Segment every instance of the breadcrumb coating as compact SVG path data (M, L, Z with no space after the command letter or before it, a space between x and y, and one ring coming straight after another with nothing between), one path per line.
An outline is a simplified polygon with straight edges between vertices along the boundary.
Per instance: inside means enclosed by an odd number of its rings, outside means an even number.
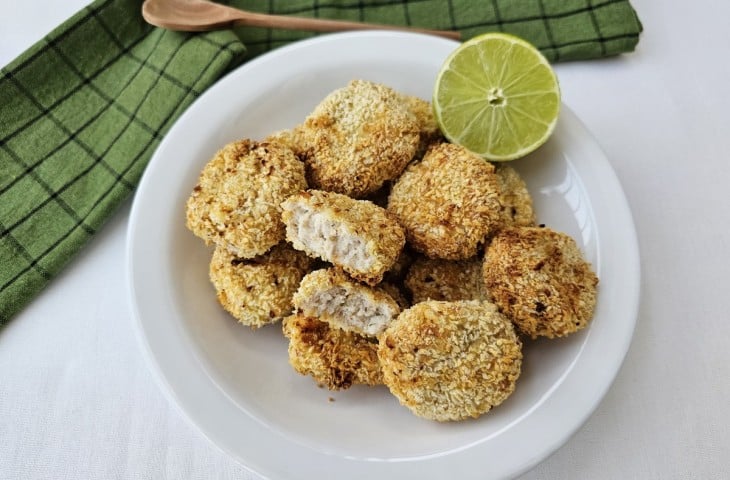
M280 243L265 254L251 259L241 259L236 257L223 247L219 246L214 251L209 270L210 279L216 290L219 303L242 324L257 328L266 324L276 322L293 312L292 297L313 261L302 252L295 250L285 243Z
M431 103L418 97L409 95L401 95L402 100L410 111L416 118L418 122L420 134L418 147L414 158L420 159L425 153L431 144L437 142L445 141L434 115Z
M291 195L307 188L303 165L289 148L277 142L257 142L250 140L241 140L229 144L219 151L203 169L186 206L187 227L208 244L222 245L240 258L251 258L264 253L284 239L285 231L281 220L281 202Z
M482 273L482 259L477 257L467 260L453 261L420 257L412 263L405 280L405 284L412 296L414 304L428 300L450 301L469 300L487 300Z
M297 155L299 150L300 150L298 136L297 138L298 132L297 128L292 129L285 129L274 132L265 137L264 142L273 143L279 143L288 148Z
M502 231L494 237L486 252L483 271L485 283L492 300L515 324L521 332L533 338L541 336L550 338L568 335L585 327L592 317L596 302L598 279L573 239L569 235L546 228L532 227L512 227Z
M317 383L331 390L347 389L354 384L377 385L382 384L382 376L377 355L378 344L377 340L339 329L330 327L326 322L299 314L295 314L284 319L283 324L283 333L289 340L289 362L298 373L312 376Z
M394 218L384 209L368 201L356 200L340 194L315 190L310 190L292 196L282 203L282 219L286 227L286 236L296 249L305 251L311 256L318 257L341 268L354 278L371 285L379 283L385 273L393 266L405 243L405 236L402 228Z
M491 303L475 301L448 302L426 301L417 304L401 313L381 336L378 351L384 383L397 398L417 416L439 421L451 421L477 417L503 402L513 391L521 370L522 356L521 343L514 330L512 323Z
M380 188L384 182L398 177L416 152L420 137L418 120L405 105L398 93L386 86L362 80L353 80L347 86L334 91L325 98L304 121L299 130L302 158L306 164L309 183L314 188L341 193L356 198L360 198Z
M302 280L293 298L295 308L306 316L319 318L334 327L368 336L378 336L385 328L400 312L399 304L382 288L366 286L349 278L345 273L336 268L329 268L308 273Z
M392 212L405 229L408 243L414 249L430 257L457 260L470 258L477 254L478 247L498 225L500 217L499 186L493 165L460 146L444 143L432 145L420 162L411 164L393 186L388 203L388 211Z
M515 226L535 226L536 222L532 199L530 194L524 181L516 170L511 166L504 164L497 164L495 170L499 180L500 190L499 198L501 207L501 221L502 227Z

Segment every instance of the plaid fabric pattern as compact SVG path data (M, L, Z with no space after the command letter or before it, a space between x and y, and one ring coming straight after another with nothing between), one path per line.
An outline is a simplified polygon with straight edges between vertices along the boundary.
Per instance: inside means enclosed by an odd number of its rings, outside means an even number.
M502 31L522 37L538 47L551 62L598 58L633 51L643 27L628 0L391 0L351 1L343 0L302 0L256 1L234 0L223 3L262 12L309 17L317 17L387 24L406 25L437 29L460 31L464 40L481 33L493 31ZM294 41L310 37L313 33L245 28L236 30L249 51L250 57Z
M0 71L0 327L38 293L102 226L106 219L133 191L147 163L164 134L186 107L210 85L241 61L288 43L314 35L310 33L249 28L199 34L186 34L152 28L141 19L139 0L96 0ZM234 0L228 4L262 12L461 30L464 38L488 31L506 31L523 37L535 44L553 61L595 58L634 50L642 27L628 0L496 0L482 1L456 0L366 1L324 0L256 1Z

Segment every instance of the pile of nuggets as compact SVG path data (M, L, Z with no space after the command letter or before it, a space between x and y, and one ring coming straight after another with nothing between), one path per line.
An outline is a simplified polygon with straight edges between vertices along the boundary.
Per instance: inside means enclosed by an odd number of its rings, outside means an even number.
M221 305L240 322L254 328L280 321L289 343L289 361L296 371L335 391L355 384L384 385L416 415L441 422L477 417L503 402L513 392L521 370L523 338L562 337L585 327L593 315L598 279L570 236L536 224L532 201L525 184L513 167L502 164L495 165L442 138L427 102L376 83L356 80L328 95L300 125L258 141L247 139L228 144L205 166L187 204L187 227L214 248L209 273Z

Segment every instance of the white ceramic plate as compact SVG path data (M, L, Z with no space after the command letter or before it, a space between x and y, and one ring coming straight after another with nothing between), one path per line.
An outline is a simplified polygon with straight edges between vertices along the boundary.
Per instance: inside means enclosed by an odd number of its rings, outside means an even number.
M296 374L287 363L287 345L278 324L253 331L238 324L218 306L207 273L211 251L184 227L184 204L204 164L224 143L244 137L259 139L273 131L294 126L329 92L356 78L384 83L400 91L429 99L435 76L443 60L458 44L433 37L402 33L368 32L328 35L283 48L256 59L228 75L197 100L168 133L148 167L136 194L128 234L128 260L130 291L140 339L165 390L182 411L213 442L256 473L272 478L424 479L509 477L529 469L558 448L589 416L611 384L630 343L637 310L639 283L638 249L630 212L619 184L604 154L573 113L565 107L552 139L532 156L514 162L533 194L539 221L574 236L601 278L596 316L587 329L563 340L526 342L523 372L514 394L502 405L477 420L454 423L438 423L416 418L383 387L355 387L337 394L317 387L310 378Z

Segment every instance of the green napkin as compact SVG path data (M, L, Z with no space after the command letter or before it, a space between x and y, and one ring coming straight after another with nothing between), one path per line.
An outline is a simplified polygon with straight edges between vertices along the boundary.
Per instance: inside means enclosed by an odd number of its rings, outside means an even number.
M522 37L537 46L551 62L599 58L634 51L643 27L628 0L376 0L365 1L345 0L316 1L306 0L292 0L285 2L233 0L225 3L256 11L299 16L310 16L366 22L408 25L437 29L460 31L464 40L489 31L502 31ZM258 29L237 30L251 57L313 34L289 31L273 31Z
M139 0L96 0L0 71L0 327L29 302L64 266L102 226L112 213L134 190L147 163L166 131L193 100L230 69L262 52L313 35L309 33L248 28L200 34L178 33L152 28L141 19ZM634 50L642 27L628 0L502 0L480 1L460 0L362 1L348 0L271 2L238 0L228 3L255 11L460 30L465 39L486 31L501 30L524 37L540 48L551 61L597 58Z

